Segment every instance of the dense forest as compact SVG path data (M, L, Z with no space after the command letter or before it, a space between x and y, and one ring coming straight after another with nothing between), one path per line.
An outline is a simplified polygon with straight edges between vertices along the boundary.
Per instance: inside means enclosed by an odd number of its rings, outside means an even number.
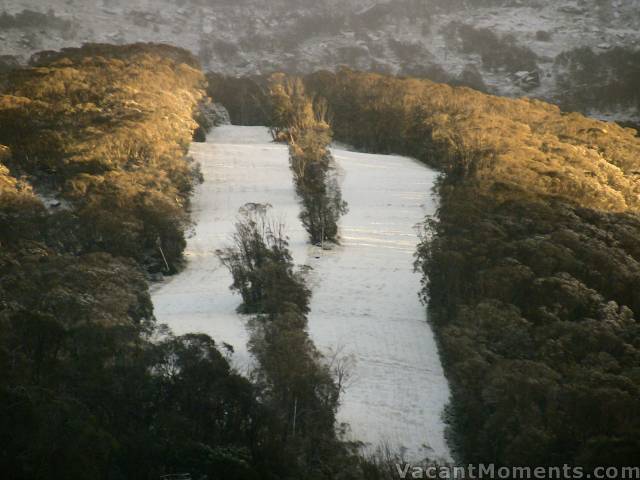
M162 475L189 472L193 478L217 479L362 478L363 470L377 467L354 454L353 446L340 442L333 425L339 390L330 367L313 347L304 329L308 290L292 273L285 243L259 273L268 285L257 313L270 313L257 321L250 348L260 364L251 380L238 374L229 365L227 347L200 333L177 337L155 321L149 293L149 279L180 270L189 220L189 198L201 174L186 154L193 135L211 125L205 79L193 57L185 51L162 45L141 44L126 46L93 45L36 55L28 66L3 74L0 78L0 470L6 479L96 479L158 478ZM266 253L270 240L256 237L256 252ZM300 304L291 301L292 288L299 292ZM292 418L292 404L299 408Z
M335 137L364 151L403 154L414 157L443 172L437 188L441 203L436 216L425 221L422 242L416 254L416 266L424 275L423 297L428 300L429 319L436 332L453 395L451 431L459 458L465 462L494 462L500 465L637 465L640 448L640 328L636 320L640 279L640 141L635 130L561 111L558 107L537 100L499 98L466 88L457 88L422 80L340 70L336 73L320 72L304 78L309 94L326 99ZM264 112L266 103L255 93L242 107ZM259 92L265 80L253 79L248 91ZM229 95L230 111L239 111L237 95ZM248 116L231 116L237 123Z
M94 45L33 58L32 66L6 74L0 81L0 142L3 153L0 182L0 468L7 478L152 478L198 460L204 472L217 463L230 464L244 454L233 445L249 443L247 421L256 402L250 385L233 373L211 339L195 335L150 342L159 331L154 319L145 275L156 270L176 270L181 257L187 220L186 207L197 173L184 155L197 125L193 118L198 102L204 98L204 78L190 54L170 47L145 45L122 47Z

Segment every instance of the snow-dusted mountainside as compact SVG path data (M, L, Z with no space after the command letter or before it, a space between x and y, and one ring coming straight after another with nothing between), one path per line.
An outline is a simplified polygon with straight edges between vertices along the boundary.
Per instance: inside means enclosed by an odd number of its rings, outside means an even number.
M411 159L333 150L341 173L343 196L350 204L350 212L341 220L342 245L329 251L307 245L307 235L298 219L299 205L294 189L286 147L271 143L266 128L223 126L213 130L206 143L192 145L191 154L201 163L205 181L197 190L193 202L193 219L196 225L185 252L189 264L183 272L154 287L152 294L156 318L170 326L175 333L202 332L233 346L235 366L242 371L252 364L247 349L246 318L235 312L242 299L230 290L231 276L218 260L214 251L229 244L238 210L245 202L272 204L271 215L285 222L294 261L307 267L307 281L313 293L309 318L309 331L317 347L330 358L338 351L349 373L345 394L337 419L350 425L349 437L375 447L384 442L395 449L406 447L408 458L420 459L424 456L451 459L444 435L443 410L449 398L449 389L440 362L434 338L419 300L420 276L413 271L413 256L418 240L414 225L436 209L430 193L437 173Z
M24 60L35 51L79 45L85 41L119 43L139 41L166 42L187 48L199 55L206 68L220 73L243 75L276 71L305 72L344 64L361 69L426 76L439 80L462 83L503 95L526 95L564 102L568 98L567 90L596 88L613 89L621 90L619 83L629 84L637 74L640 43L640 5L637 0L395 0L386 2L371 0L336 1L274 0L181 0L0 0L0 10L15 16L0 18L0 37L4 55L15 55ZM620 119L638 119L637 100L628 103L625 96L608 99L591 99L588 92L565 103L571 108ZM576 49L591 47L593 56ZM34 12L46 14L39 18Z

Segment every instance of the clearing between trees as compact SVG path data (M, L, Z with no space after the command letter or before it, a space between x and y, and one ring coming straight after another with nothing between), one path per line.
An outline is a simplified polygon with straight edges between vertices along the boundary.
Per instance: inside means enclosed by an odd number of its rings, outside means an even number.
M249 339L245 318L235 312L242 300L229 289L233 279L221 264L215 251L230 244L239 208L248 203L270 204L272 217L286 224L289 246L296 264L309 266L307 280L312 292L309 319L309 331L315 343L329 358L338 350L352 365L337 420L351 424L350 438L366 442L374 447L383 442L395 447L407 447L409 456L420 458L426 455L450 459L445 441L442 415L449 393L439 360L434 340L418 297L421 276L413 272L413 255L419 239L413 226L435 210L430 191L437 174L418 162L403 157L371 155L333 149L342 182L343 197L350 205L349 212L342 218L340 244L327 251L307 244L307 235L298 217L299 207L291 174L286 146L272 143L267 129L262 127L220 126L211 133L206 144L193 144L190 152L201 165L205 182L196 189L192 204L195 229L186 249L187 269L153 290L152 296L158 321L169 325L176 334L196 331L205 333L234 347L233 362L242 371L252 364L246 346Z

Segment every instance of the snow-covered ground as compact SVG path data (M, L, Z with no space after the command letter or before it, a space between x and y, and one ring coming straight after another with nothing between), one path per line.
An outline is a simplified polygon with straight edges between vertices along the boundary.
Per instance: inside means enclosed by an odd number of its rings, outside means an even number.
M375 448L382 440L395 448L406 446L410 457L435 456L439 458L450 458L444 438L442 413L449 396L448 385L444 376L433 335L425 317L425 307L419 302L420 275L413 271L413 256L418 238L414 225L436 210L430 191L438 174L416 161L404 157L363 154L333 149L334 158L344 172L342 192L351 209L341 222L341 246L311 259L313 292L309 328L316 345L323 351L339 349L343 355L354 354L356 361L352 381L348 384L338 419L350 424L353 438L370 443Z
M350 437L375 447L384 441L394 448L405 447L409 458L418 459L424 455L451 458L444 437L443 409L449 398L449 389L441 367L434 339L418 297L420 277L411 269L417 238L414 225L435 209L430 191L437 174L415 161L402 157L362 154L333 149L339 167L344 197L351 209L341 222L342 245L328 251L306 245L306 236L297 217L299 209L288 164L287 147L272 144L265 128L224 126L214 130L205 144L194 144L190 153L202 164L205 181L198 189L193 201L195 228L186 252L189 263L185 271L153 289L152 296L158 320L169 325L176 333L203 332L235 347L234 364L242 370L251 363L245 346L248 336L243 318L234 312L241 299L228 289L232 278L215 257L215 250L228 244L238 209L247 202L270 203L273 207L272 213L286 223L295 262L311 266L308 280L313 292L308 328L316 344L324 353L339 350L355 359L338 419L351 425Z
M270 203L273 207L272 213L287 224L297 262L306 260L305 234L298 220L298 207L292 185L286 146L271 143L271 138L266 128L223 126L213 129L206 143L193 143L190 154L201 164L205 182L197 188L193 201L192 217L195 227L185 253L189 265L184 271L151 289L156 316L159 322L168 324L176 334L195 332L206 332L219 343L225 342L233 346L236 352L234 359L235 366L242 371L250 364L246 346L248 335L243 317L235 313L241 299L228 289L232 282L231 274L220 263L214 251L230 244L238 211L246 203Z

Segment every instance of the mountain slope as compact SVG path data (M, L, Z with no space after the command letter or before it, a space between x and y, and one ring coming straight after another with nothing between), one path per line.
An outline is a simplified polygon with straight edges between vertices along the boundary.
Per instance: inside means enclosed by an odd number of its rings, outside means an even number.
M609 118L638 121L637 69L640 44L640 13L635 0L479 1L408 0L388 2L362 1L336 2L332 0L317 2L282 0L268 3L252 0L237 2L191 0L182 2L135 0L84 1L51 0L44 5L36 0L21 0L0 5L11 17L5 17L0 35L6 55L18 55L24 60L37 50L76 46L86 41L118 43L142 41L166 42L186 48L198 55L206 69L224 74L244 75L282 71L304 73L345 64L354 68L427 77L435 80L463 84L507 96L529 95L561 103L570 108ZM21 14L25 9L47 15ZM599 92L593 99L592 90Z
M450 456L444 436L443 413L449 394L435 344L418 297L420 278L413 270L413 253L419 240L413 225L434 208L429 192L435 179L435 172L407 158L371 155L331 149L341 172L343 194L352 206L341 222L341 244L327 251L307 244L307 236L298 218L300 207L296 198L286 147L272 143L265 127L222 126L212 131L207 143L192 145L191 153L202 165L205 182L196 191L193 204L196 226L185 253L188 262L185 270L154 288L152 294L157 320L169 325L176 333L203 332L232 346L234 363L242 372L255 365L247 350L251 320L236 313L242 299L228 289L233 280L214 253L229 243L240 208L247 203L269 203L274 217L284 222L294 260L305 267L312 294L309 317L309 334L328 360L343 368L345 388L337 420L349 424L348 439L365 443L371 452L385 443L395 451L406 448L406 457L417 461L425 457L449 460Z

